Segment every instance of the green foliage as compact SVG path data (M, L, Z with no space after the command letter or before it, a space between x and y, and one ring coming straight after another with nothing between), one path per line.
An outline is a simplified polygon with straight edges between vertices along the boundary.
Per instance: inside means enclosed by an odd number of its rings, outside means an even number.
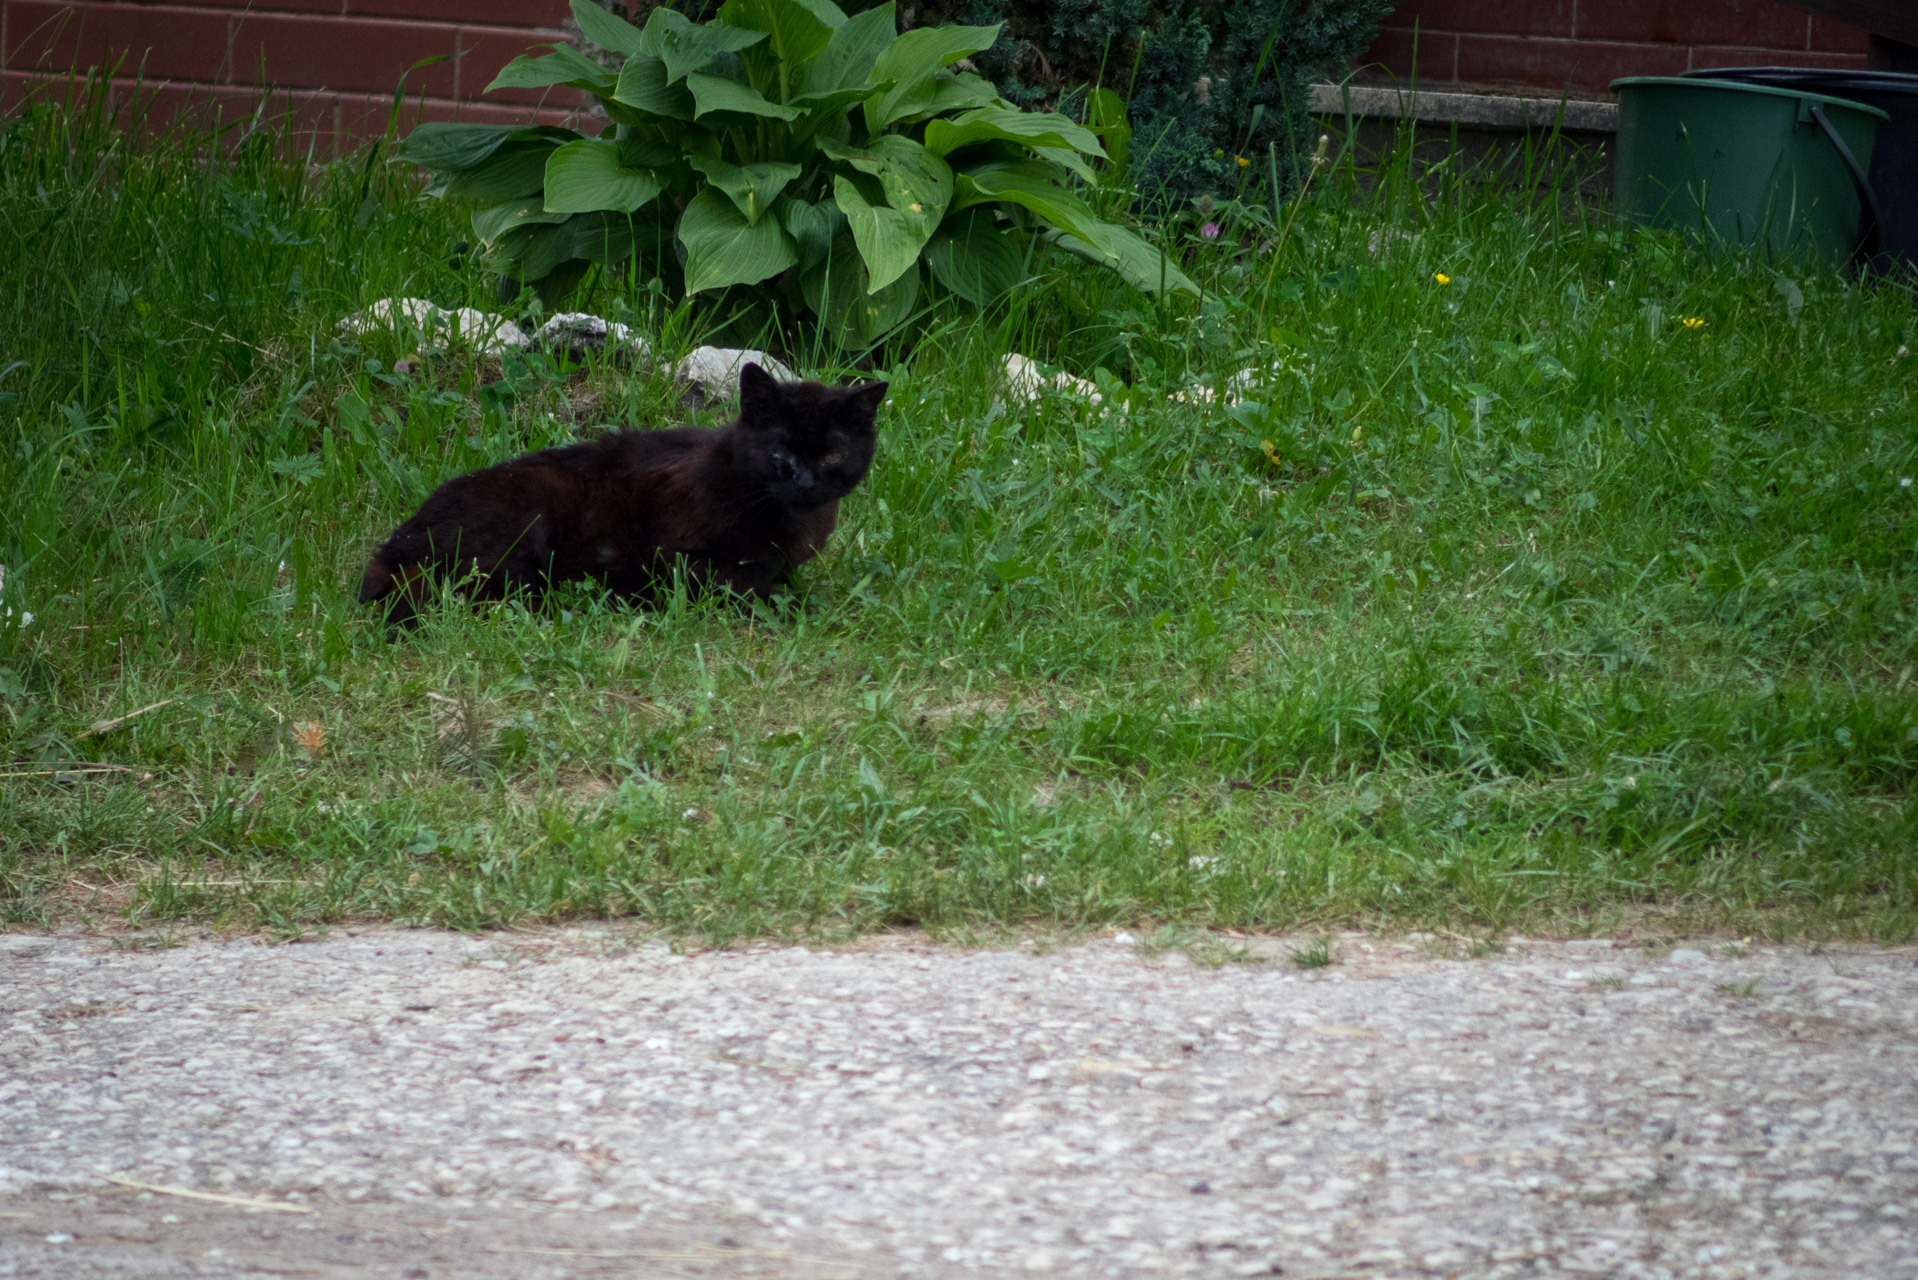
M1276 254L1221 201L1219 238L1186 247L1205 300L1172 310L1076 258L1044 265L1001 319L959 321L873 359L890 382L877 463L789 612L755 616L672 597L644 612L571 591L546 612L449 604L408 641L390 645L352 592L369 549L447 477L620 423L646 429L686 420L663 375L428 351L411 331L340 340L336 321L380 296L483 305L479 273L439 251L464 235L460 212L369 157L310 167L303 148L181 132L137 143L99 121L38 107L0 122L0 218L17 246L0 264L0 774L0 920L41 926L65 915L301 930L365 917L479 927L620 913L706 936L1111 923L1326 931L1378 921L1479 936L1617 927L1909 939L1918 920L1918 314L1911 291L1699 253L1526 181L1486 189L1451 156L1435 170L1328 171ZM600 278L583 302L635 325L668 358L692 342L683 311ZM1074 366L1106 397L1017 403L995 381L1007 350Z
M1130 103L1135 144L1134 181L1147 196L1185 198L1204 193L1229 194L1276 168L1282 195L1294 189L1310 151L1309 82L1364 52L1395 0L932 0L925 11L941 19L975 23L1005 22L1008 37L972 59L1007 100L1029 106L1076 101L1088 86L1118 88Z
M573 0L586 37L623 59L616 73L563 46L509 63L491 88L568 85L596 96L613 123L593 139L565 129L455 124L423 124L409 135L399 155L432 171L432 194L474 198L473 228L503 272L525 282L545 281L571 264L638 262L692 296L739 287L792 315L814 314L843 346L867 347L899 327L914 311L928 272L946 293L976 305L1008 293L1034 239L1101 263L1139 289L1192 288L1175 266L1162 272L1159 253L1130 231L1101 219L1073 189L1108 158L1099 136L1062 115L1017 111L976 74L951 71L951 64L992 46L998 26L924 28L896 35L891 3L850 18L830 0L728 0L714 21L698 25L672 8L655 8L638 28L587 0Z

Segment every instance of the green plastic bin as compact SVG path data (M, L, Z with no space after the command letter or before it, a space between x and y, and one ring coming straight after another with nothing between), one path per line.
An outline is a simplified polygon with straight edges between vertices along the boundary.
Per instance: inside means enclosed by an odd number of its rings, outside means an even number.
M1623 215L1647 224L1682 229L1713 245L1758 246L1778 255L1808 254L1832 263L1867 258L1878 248L1879 218L1867 175L1879 126L1889 118L1883 111L1844 99L1800 90L1707 79L1635 76L1612 82L1620 100L1614 200Z

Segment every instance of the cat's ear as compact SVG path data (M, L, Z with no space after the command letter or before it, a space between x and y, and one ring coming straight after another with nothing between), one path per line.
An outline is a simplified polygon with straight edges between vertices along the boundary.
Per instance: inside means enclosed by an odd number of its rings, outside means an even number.
M751 423L763 421L778 416L781 400L779 383L757 363L748 362L741 367L739 377L741 420Z
M875 424L877 410L889 389L889 384L885 382L872 382L850 389L845 401L849 416L856 420L861 426L869 428Z

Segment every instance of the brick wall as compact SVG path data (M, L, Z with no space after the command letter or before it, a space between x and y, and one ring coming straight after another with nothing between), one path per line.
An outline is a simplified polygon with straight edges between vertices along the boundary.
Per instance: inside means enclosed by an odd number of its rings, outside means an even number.
M0 0L0 108L11 109L29 92L64 93L70 70L119 65L108 90L122 111L138 100L146 120L156 122L188 111L231 119L251 114L271 86L270 109L290 111L298 129L316 134L322 146L344 147L385 127L394 89L411 65L435 55L459 54L406 75L405 121L459 119L489 122L561 122L579 97L574 91L504 91L481 98L481 91L505 63L537 44L559 40L567 0L191 0L180 4L103 0Z
M1866 31L1765 0L1404 0L1389 17L1367 58L1372 76L1412 77L1433 86L1486 87L1523 86L1584 96L1603 95L1612 79L1632 75L1670 75L1701 67L1759 64L1865 68L1870 40Z

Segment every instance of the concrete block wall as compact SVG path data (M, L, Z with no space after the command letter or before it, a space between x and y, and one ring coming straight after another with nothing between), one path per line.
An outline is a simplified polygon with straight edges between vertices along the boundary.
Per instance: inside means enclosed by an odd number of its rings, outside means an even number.
M297 129L312 134L324 149L345 149L385 128L395 88L405 74L403 121L563 122L580 96L570 90L481 92L503 65L536 45L562 40L567 0L189 0L185 3L148 3L137 0L0 0L0 110L14 108L28 93L64 94L71 71L116 65L108 93L123 114L137 111L154 124L188 111L229 120L250 115L269 92L269 111L290 113ZM414 64L437 55L457 55L408 73Z
M1369 78L1416 78L1433 89L1522 88L1587 97L1604 96L1612 79L1634 75L1670 75L1702 67L1765 64L1864 69L1871 41L1865 30L1767 0L1406 0L1393 11L1365 60Z

